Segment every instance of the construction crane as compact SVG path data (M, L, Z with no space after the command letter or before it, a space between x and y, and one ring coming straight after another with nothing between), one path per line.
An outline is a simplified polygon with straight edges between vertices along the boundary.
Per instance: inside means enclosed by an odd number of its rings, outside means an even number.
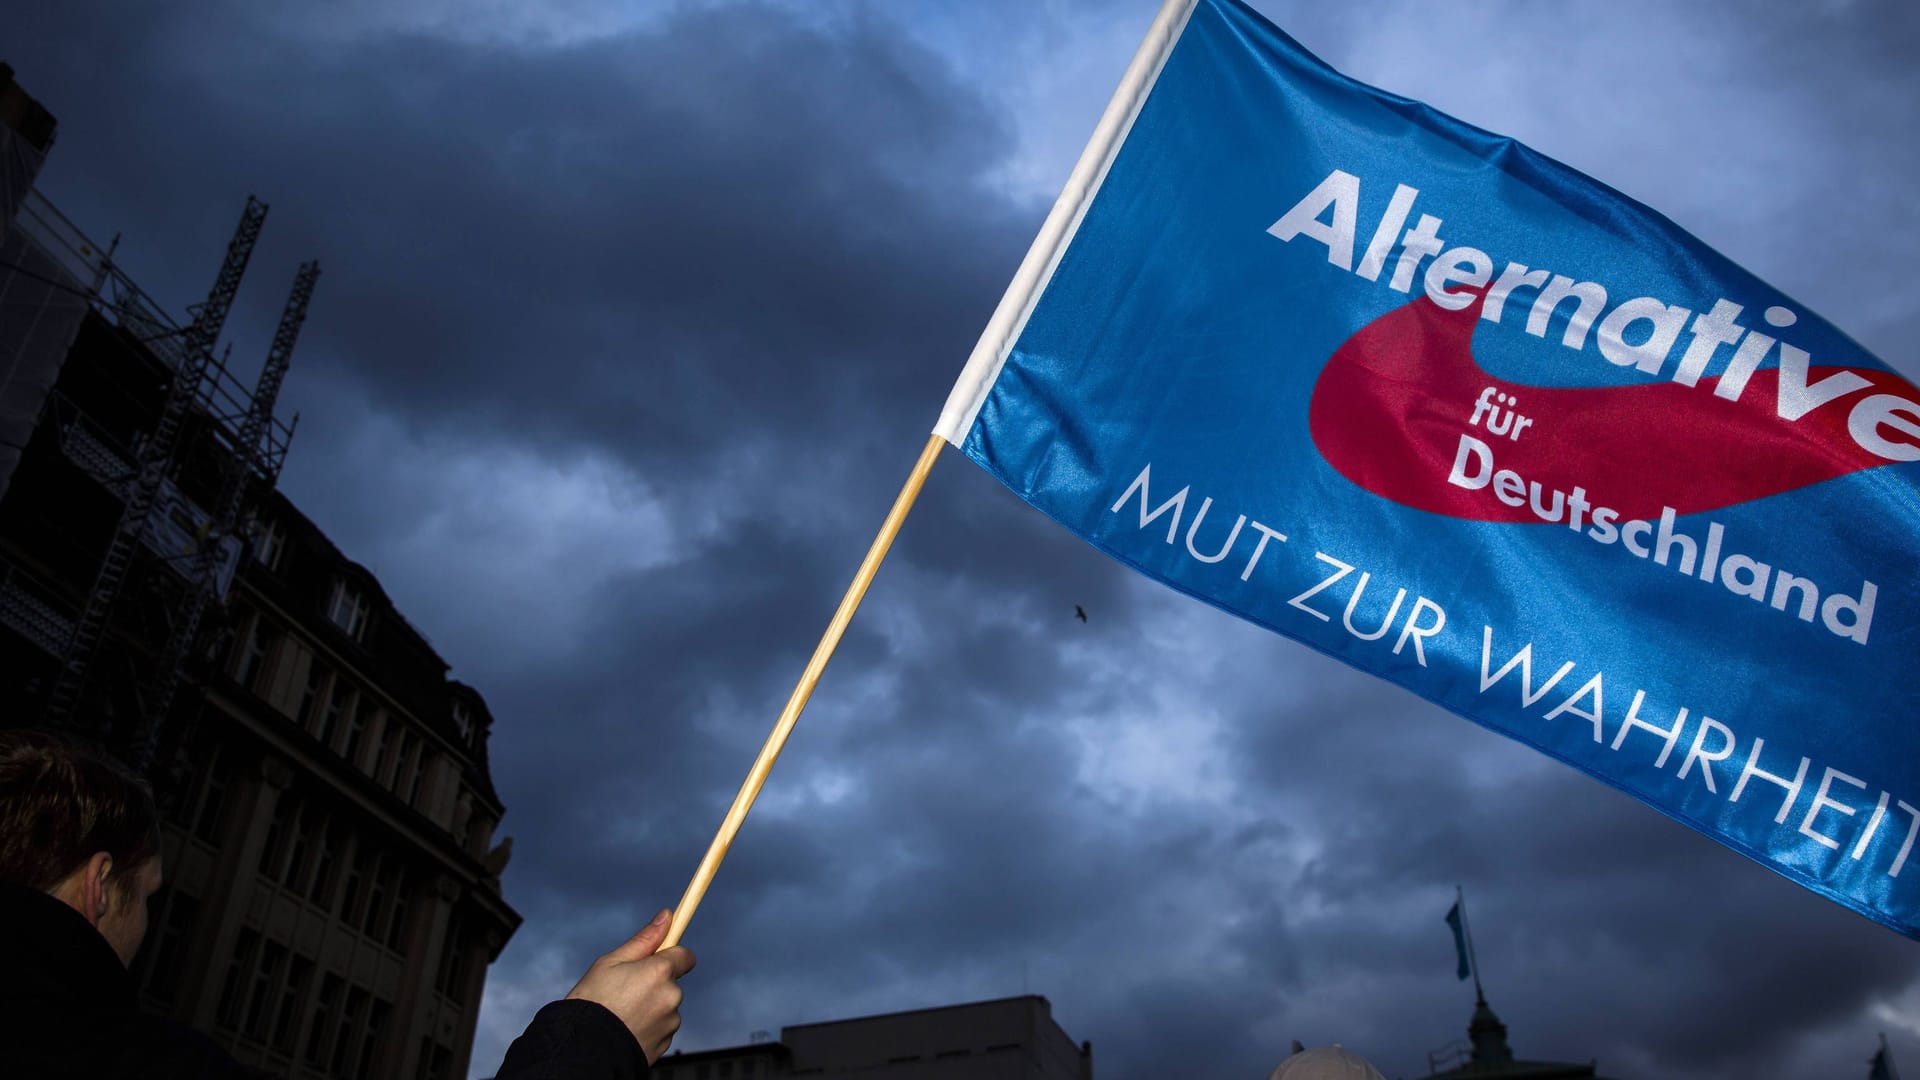
M185 662L195 644L209 600L220 593L220 566L224 544L241 518L241 508L248 482L257 472L270 488L277 479L277 460L261 452L271 419L319 273L317 260L300 265L265 362L235 440L233 455L223 462L223 482L209 525L194 557L188 593L171 626L167 645L152 675L141 741L131 752L136 767L144 769L156 755Z
M45 708L50 721L71 724L97 644L108 622L173 461L180 428L198 397L218 340L268 212L267 204L250 195L206 301L188 308L194 319L181 333L180 349L158 422L137 451L136 470L111 539L79 617L74 622L60 657L59 673Z

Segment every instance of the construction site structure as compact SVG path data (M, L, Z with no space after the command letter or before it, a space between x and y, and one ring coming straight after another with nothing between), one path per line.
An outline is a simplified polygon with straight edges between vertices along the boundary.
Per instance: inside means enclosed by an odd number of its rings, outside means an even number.
M205 300L175 320L116 261L119 244L96 245L36 188L0 186L0 421L0 625L0 725L50 725L92 736L143 770L160 804L165 886L150 905L150 933L131 970L143 1006L204 1031L240 1059L276 1075L307 1078L466 1076L485 974L521 921L500 893L510 843L494 837L504 811L488 767L489 708L395 607L377 578L345 554L277 488L296 427L274 415L320 274L317 262L302 263L251 388L235 376L221 338L265 223L267 205L249 197ZM17 136L51 133L0 64L0 124Z
M57 125L53 115L17 83L10 65L0 63L0 231L10 225L20 203L30 189L54 141Z
M273 410L319 274L317 261L301 264L263 367L245 412L239 419L238 437L223 465L220 493L194 558L186 598L173 619L167 645L154 671L154 685L147 697L147 714L163 718L169 716L182 671L199 633L209 601L224 593L223 546L218 541L234 536L241 519L242 498L253 480L269 491L277 481L278 467L261 453L261 444L273 421ZM161 724L148 724L135 760L151 760L165 731Z
M98 253L56 241L50 248L35 243L13 226L54 141L57 124L52 115L16 82L12 67L0 62L0 271L0 379L0 495L4 492L87 302L88 288L97 285Z
M73 622L61 654L59 671L45 710L50 722L71 725L95 649L131 568L136 546L145 540L164 485L174 478L180 432L191 411L204 410L203 386L225 372L224 364L216 365L212 354L236 295L267 215L267 205L250 195L207 299L193 309L193 321L185 327L165 325L164 317L133 322L139 344L150 346L170 367L157 421L132 445L133 460L117 459L103 482L118 482L122 502L119 517L79 615ZM150 748L168 717L147 699L104 734L133 765L143 769L152 756ZM221 546L228 536L214 531L218 523L209 515L189 559L199 563L201 550ZM254 453L235 439L231 462L221 462L221 471L252 469ZM201 608L200 586L213 586L189 576L189 594L170 615ZM154 686L171 686L176 674L155 666L145 681ZM126 305L112 308L121 327L127 328ZM243 411L251 413L255 407L249 399ZM122 299L133 290L121 289Z

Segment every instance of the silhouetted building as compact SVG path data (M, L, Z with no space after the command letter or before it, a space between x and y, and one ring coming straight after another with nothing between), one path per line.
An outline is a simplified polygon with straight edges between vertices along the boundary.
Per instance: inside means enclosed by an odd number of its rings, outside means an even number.
M76 252L71 244L40 245L13 227L54 140L57 123L52 114L15 81L13 68L0 62L0 490L3 494L85 307L84 292L91 278L93 252ZM70 256L62 261L56 251Z
M1481 1080L1605 1080L1596 1075L1597 1062L1569 1063L1516 1059L1508 1043L1506 1027L1483 998L1477 1001L1468 1029L1469 1041L1429 1054L1430 1075L1421 1080Z
M134 971L144 1005L204 1030L242 1059L287 1077L464 1078L486 969L521 921L499 894L507 844L492 842L503 808L488 775L488 708L395 608L372 573L348 559L274 487L293 432L272 411L319 270L303 266L256 384L245 388L212 351L267 209L250 199L207 300L177 324L36 191L26 191L6 228L0 270L0 393L23 421L0 495L0 722L64 727L95 736L147 773L161 802L166 880ZM39 115L14 101L10 73L0 80L0 121Z
M52 114L17 83L10 65L0 62L0 230L10 224L26 192L30 188L54 140L57 124Z
M732 1048L668 1054L649 1073L651 1080L759 1080L770 1077L860 1077L864 1080L1093 1080L1091 1044L1076 1045L1053 1018L1046 997L1026 996L785 1027L778 1041L763 1040Z

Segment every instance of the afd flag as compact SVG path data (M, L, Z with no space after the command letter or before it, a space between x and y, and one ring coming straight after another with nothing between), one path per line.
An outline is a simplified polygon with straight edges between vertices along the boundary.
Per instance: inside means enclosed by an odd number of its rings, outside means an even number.
M1452 931L1457 953L1457 978L1464 981L1473 974L1469 958L1469 949L1466 941L1460 901L1456 901L1444 918Z
M1789 877L1906 935L1920 938L1920 721L1914 689L1920 662L1920 391L1819 317L1641 204L1522 145L1341 76L1236 0L1169 0L956 387L935 431L1033 505L1139 572L1375 674L1591 774Z

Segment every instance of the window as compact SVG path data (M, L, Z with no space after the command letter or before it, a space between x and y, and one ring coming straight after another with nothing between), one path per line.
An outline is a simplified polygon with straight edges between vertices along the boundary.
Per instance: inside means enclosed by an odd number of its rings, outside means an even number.
M403 731L400 736L395 769L390 780L382 776L382 783L393 783L396 794L400 793L410 781L418 760L420 748L420 740L410 731Z
M313 964L309 958L294 954L288 977L282 988L273 1026L272 1045L283 1054L291 1054L298 1029L300 1017L300 1001L311 978Z
M230 779L228 764L218 745L208 748L205 769L205 778L198 809L193 821L193 834L199 839L211 845L218 846L225 819L226 797Z
M335 1013L343 987L343 980L338 974L328 973L324 978L318 995L313 1023L307 1043L305 1056L308 1065L321 1069L325 1064L325 1050L332 1035Z
M263 845L259 872L277 881L282 870L284 850L292 821L299 813L298 798L290 791L285 791L278 796L269 829Z
M239 933L233 955L223 982L221 996L216 1012L216 1022L223 1028L232 1029L237 1026L242 996L242 987L247 974L252 969L254 956L259 944L258 932L244 927Z
M304 892L310 860L320 828L321 812L312 803L301 808L293 827L284 872L280 879L281 883L296 893Z
M230 778L228 765L219 742L196 737L182 755L193 773L179 789L176 797L163 800L162 807L167 820L207 843L218 845L226 792Z
M401 721L398 717L392 714L388 714L380 720L378 731L366 770L375 777L376 781L384 784L388 759L391 754L394 731Z
M339 852L344 842L343 835L345 831L336 819L330 819L323 828L308 898L313 901L323 910L331 910L333 889Z
M449 922L436 979L435 988L455 1004L464 1004L467 967L467 952L464 929L457 914Z
M454 700L451 709L451 716L461 744L470 753L477 752L480 742L480 729L473 712L464 701Z
M248 690L253 690L279 635L277 630L261 615L256 613L248 628L234 675L237 683Z
M409 777L399 792L404 800L410 805L417 806L423 783L427 776L435 758L423 751L415 757Z
M397 859L389 857L380 859L378 871L373 877L365 918L361 925L363 933L375 943L384 943L389 949L404 953L411 885Z
M404 954L406 942L404 936L407 930L407 922L410 887L404 872L402 872L394 892L394 904L386 939L387 948Z
M371 694L360 694L357 706L353 711L348 725L346 738L341 750L341 756L351 765L358 767L365 732L376 721L377 705Z
M360 907L363 890L370 876L373 857L371 844L361 841L355 843L355 849L341 897L340 918L351 925L358 925L362 913Z
M451 1050L434 1042L431 1036L423 1036L416 1076L420 1080L450 1080L451 1060Z
M191 826L199 794L199 787L203 780L195 753L205 748L201 740L195 740L181 755L182 760L196 767L193 772L170 798L163 794L156 796L156 808L163 821L185 828Z
M380 1037L387 1022L391 1009L391 1004L383 1000L375 999L370 1012L362 1041L357 1071L352 1075L359 1077L373 1076L371 1065L380 1043Z
M310 722L314 717L326 688L328 674L325 668L316 661L311 664L305 688L295 716L296 723L304 729L310 729Z
M483 813L476 812L468 828L467 847L470 853L481 858L488 854L492 833L495 823L491 817Z
M260 961L254 972L242 1030L246 1036L257 1041L265 1041L269 1007L273 993L279 982L287 957L287 948L277 942L267 941L261 952Z
M253 554L255 561L271 570L277 569L277 564L286 545L286 534L282 523L277 520L264 520L256 523L253 536Z
M340 729L342 718L350 714L354 696L352 685L346 678L334 678L332 685L316 736L323 746L331 748L336 734Z
M328 608L328 619L356 640L360 639L365 627L369 606L364 594L355 586L343 580L336 580Z
M370 938L380 940L385 927L388 901L394 889L397 867L385 859L380 859L378 869L373 878L364 920L361 925L363 933Z
M366 990L356 986L349 989L340 1025L334 1043L329 1070L336 1075L345 1075L345 1068L355 1047L357 1037L361 1032L361 1017L367 1007L369 995Z
M151 960L145 988L156 1000L169 1003L173 1001L184 958L198 913L199 901L195 896L175 890L161 922L157 939L151 947Z

